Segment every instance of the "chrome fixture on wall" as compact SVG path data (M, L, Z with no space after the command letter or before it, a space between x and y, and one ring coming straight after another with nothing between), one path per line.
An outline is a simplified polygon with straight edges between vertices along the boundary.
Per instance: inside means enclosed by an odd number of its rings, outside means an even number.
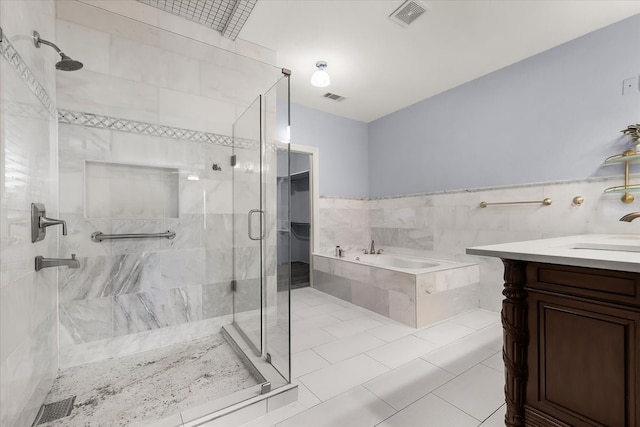
M166 232L162 233L153 233L131 234L104 234L100 231L97 231L91 234L91 240L95 242L100 242L104 240L132 239L155 238L166 238L170 240L175 238L176 233L170 230Z
M61 60L56 63L56 69L64 71L75 71L83 68L83 63L79 61L75 60L68 56L58 48L58 46L53 43L43 39L41 39L39 33L36 31L33 32L34 42L36 48L40 48L42 44L47 45L55 49L57 53L61 56Z
M31 237L32 243L43 240L46 236L46 228L53 225L62 225L62 234L67 236L67 227L65 221L46 217L46 209L43 203L31 203Z
M71 259L55 258L45 258L42 256L37 256L35 259L35 270L38 271L45 268L64 266L75 269L80 267L80 262L76 258L76 254L71 254Z

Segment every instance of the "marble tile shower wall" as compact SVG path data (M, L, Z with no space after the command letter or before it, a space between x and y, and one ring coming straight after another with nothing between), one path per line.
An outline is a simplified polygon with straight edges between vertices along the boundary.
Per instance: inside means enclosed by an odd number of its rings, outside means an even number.
M637 233L637 225L620 222L619 218L628 212L638 210L637 201L630 205L622 204L618 196L602 194L605 188L620 184L621 177L523 186L376 199L367 201L327 198L321 199L321 207L333 207L321 213L321 247L328 252L334 243L355 238L349 245L358 248L374 239L377 247L396 253L480 264L480 306L485 309L500 310L502 297L502 265L499 260L466 255L465 248L472 246L590 233ZM541 200L548 197L553 200L552 206L528 205L491 206L483 209L478 206L481 201L495 202L506 201ZM369 225L370 236L359 242L357 237L349 234L348 225L351 221ZM585 198L583 206L572 206L572 198L579 195ZM363 205L368 210L369 219L362 219Z
M264 93L281 73L277 67L175 34L192 28L195 24L183 19L172 21L172 33L108 11L82 2L58 1L57 6L57 42L85 64L84 69L76 73L58 73L57 80L59 109L94 113L227 135L231 135L234 121L260 93ZM271 64L276 57L269 49L255 47L264 54L256 56L263 60L263 56L271 56ZM143 5L152 14L170 15Z
M34 256L56 256L59 230L50 229L45 240L32 244L30 233L30 203L35 202L45 203L49 214L54 217L58 214L55 161L56 141L56 119L42 101L48 99L47 105L55 106L54 55L49 56L34 48L30 35L35 28L43 34L54 34L55 8L50 1L32 1L28 2L0 2L0 24L4 33L3 47L11 44L19 54L30 73L44 90L38 98L24 79L26 72L19 73L4 57L0 57L0 256L0 426L30 426L50 388L57 370L56 272L52 269L34 272ZM11 63L19 62L14 56Z
M68 221L69 235L61 241L61 253L78 253L82 268L75 270L60 269L59 282L60 304L60 364L64 367L151 348L211 333L230 320L232 298L229 285L232 275L232 224L247 218L233 217L232 192L231 147L72 125L60 124L60 215ZM87 4L58 1L57 41L86 64L82 72L60 75L57 82L60 108L228 135L232 133L231 125L257 95L277 78L276 68L144 24ZM89 208L87 161L124 165L134 170L138 167L164 168L177 174L177 206L168 206L163 215L131 210L135 203L113 199L110 215L96 216ZM90 233L143 233L170 230L176 231L176 238L91 242ZM254 271L255 249L247 244L238 251L237 261L246 263L247 279ZM168 192L161 182L148 180L148 193ZM246 195L259 189L248 184L256 180L246 174ZM212 169L214 162L223 168L220 172ZM187 179L196 174L200 180Z
M119 354L117 337L229 314L231 310L229 283L231 276L231 168L213 172L209 164L231 156L231 148L69 125L60 125L59 139L60 155L60 195L61 217L68 221L69 235L61 241L61 253L77 253L81 263L81 269L60 269L59 279L61 355L74 345L103 340L106 358L111 350ZM138 212L132 212L124 194L122 204L110 207L119 215L94 218L86 216L84 197L86 160L115 163L169 166L178 172L178 217L145 218ZM149 239L94 242L90 240L90 234L97 230L106 233L153 233L167 230L176 231L176 239ZM149 193L157 183L149 181L147 185ZM189 175L199 175L199 181L188 180Z

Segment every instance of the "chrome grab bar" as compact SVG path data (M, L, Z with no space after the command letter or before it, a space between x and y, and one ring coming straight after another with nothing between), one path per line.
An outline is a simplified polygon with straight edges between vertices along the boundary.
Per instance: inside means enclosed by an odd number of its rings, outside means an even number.
M249 239L256 241L263 240L264 238L265 227L264 226L264 211L260 209L251 209L248 213L248 235ZM255 238L252 234L252 215L256 213L260 213L261 223L261 231L259 237Z
M91 240L95 242L100 242L104 240L130 239L153 238L163 238L172 239L176 237L176 233L170 230L166 231L168 232L162 233L154 233L132 234L104 234L99 231L97 231L91 234Z

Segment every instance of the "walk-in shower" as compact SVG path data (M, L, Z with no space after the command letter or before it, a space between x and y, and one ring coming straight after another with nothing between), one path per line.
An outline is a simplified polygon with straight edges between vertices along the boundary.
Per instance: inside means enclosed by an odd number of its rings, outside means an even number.
M288 144L284 143L289 123L289 72L271 65L273 53L257 46L237 45L252 58L193 39L201 27L173 16L163 17L175 23L170 31L126 17L128 1L109 4L36 0L29 2L0 2L0 142L2 281L0 285L1 342L0 351L0 424L14 426L53 425L195 425L230 414L242 421L244 407L269 411L294 399L295 387L290 384L289 285L289 201L277 198L277 188L289 181ZM46 206L48 216L65 221L67 234L52 226L43 239L32 243L30 225L31 203ZM35 257L78 260L79 268L34 268ZM55 66L62 70L83 69L77 73L55 73L53 56L34 48L34 41L53 47L63 59ZM40 39L34 28L45 34L55 34L55 43ZM62 46L85 63L71 60L56 45ZM56 420L53 413L70 409L70 415ZM131 1L135 8L147 6Z

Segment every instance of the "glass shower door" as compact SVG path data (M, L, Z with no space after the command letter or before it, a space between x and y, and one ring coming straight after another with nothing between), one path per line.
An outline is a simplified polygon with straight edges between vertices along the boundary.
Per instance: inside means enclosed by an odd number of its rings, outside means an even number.
M263 261L262 242L264 238L264 210L262 204L262 150L261 127L261 108L262 96L259 96L233 125L233 151L232 164L234 164L232 175L233 213L233 321L237 328L251 346L256 355L262 355L263 277Z
M289 146L288 141L289 119L289 78L287 73L263 95L259 96L234 124L233 129L232 185L234 221L233 228L233 319L235 328L243 337L255 355L265 359L271 367L264 372L265 381L273 389L289 383L290 377L290 261L289 210Z
M264 350L272 365L279 373L285 382L290 381L290 264L291 256L290 243L290 160L289 127L290 123L289 98L289 77L286 73L273 87L264 94L262 102L263 156L263 205L266 210L266 230L263 248L265 267L264 330L265 328Z

